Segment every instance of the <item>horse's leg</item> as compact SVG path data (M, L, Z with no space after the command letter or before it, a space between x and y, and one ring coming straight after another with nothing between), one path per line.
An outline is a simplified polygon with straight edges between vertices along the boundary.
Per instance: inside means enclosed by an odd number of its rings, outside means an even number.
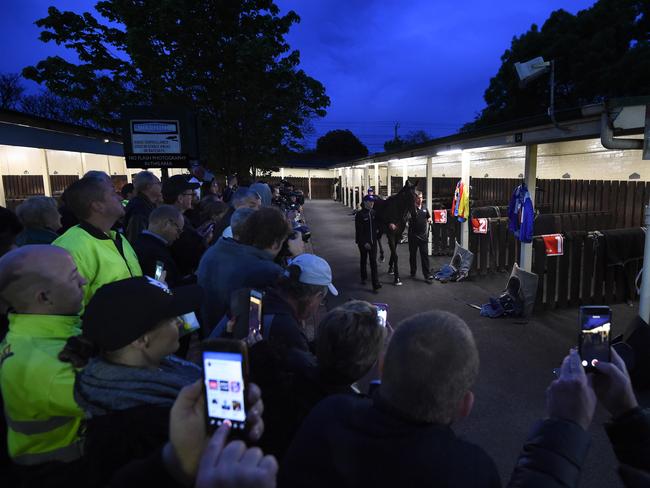
M382 262L382 264L385 260L383 247L381 243L381 239L383 235L383 233L380 233L377 240L379 248L380 253L379 256L379 262Z
M399 275L398 267L398 263L397 246L398 238L396 233L392 233L389 237L389 243L391 254L391 260L393 264L394 280L394 285L398 286L402 285Z

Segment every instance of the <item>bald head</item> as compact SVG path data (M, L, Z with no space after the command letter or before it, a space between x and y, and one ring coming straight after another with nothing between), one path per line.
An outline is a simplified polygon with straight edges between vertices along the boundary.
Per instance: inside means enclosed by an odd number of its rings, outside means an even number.
M0 258L0 299L18 313L61 315L73 315L79 313L82 304L84 279L79 275L75 264L69 253L63 249L55 246L45 245L29 245L13 250Z

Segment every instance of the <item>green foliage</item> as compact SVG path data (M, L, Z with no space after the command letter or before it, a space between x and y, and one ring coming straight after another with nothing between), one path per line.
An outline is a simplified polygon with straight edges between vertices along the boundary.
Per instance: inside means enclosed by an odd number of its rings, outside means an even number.
M414 145L424 143L432 139L425 131L421 130L417 130L415 131L409 131L404 138L400 138L399 136L384 143L384 150L388 152L398 150L406 146Z
M478 115L475 121L464 126L462 130L469 130L523 117L546 113L550 97L548 75L543 76L520 89L514 63L527 61L541 55L546 61L555 60L556 98L556 110L600 101L607 97L650 95L650 3L646 0L599 0L590 8L573 15L563 10L554 11L540 29L534 24L529 31L513 39L510 47L501 57L502 64L496 75L492 78L484 96L487 106Z
M101 127L119 131L121 107L131 105L159 105L187 107L197 112L206 131L204 138L209 144L209 163L215 169L246 172L250 166L267 167L280 159L288 150L300 148L299 142L310 118L324 115L329 102L322 84L299 69L300 52L291 50L285 39L290 27L300 19L293 10L282 17L273 0L241 0L236 2L213 0L103 0L94 6L103 22L90 13L79 14L50 7L47 17L35 23L42 28L41 41L61 44L73 51L78 61L73 63L57 56L40 61L36 66L25 68L22 75L45 85L54 93L66 98L83 100L87 106L82 116Z
M316 152L321 155L329 157L351 159L363 157L368 155L368 148L349 130L339 130L341 129L328 132L317 140Z

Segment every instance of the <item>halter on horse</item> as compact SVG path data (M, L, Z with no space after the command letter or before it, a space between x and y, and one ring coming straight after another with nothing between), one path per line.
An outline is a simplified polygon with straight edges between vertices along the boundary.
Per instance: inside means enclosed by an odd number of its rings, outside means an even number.
M374 207L379 228L379 236L378 241L380 252L380 260L383 261L384 257L384 252L381 242L381 237L386 234L390 251L389 266L389 270L394 270L394 285L401 285L398 267L398 258L396 250L397 244L400 240L410 215L415 215L416 210L415 201L415 189L417 185L417 181L413 183L407 180L403 188L395 195L391 196L386 200L375 200Z

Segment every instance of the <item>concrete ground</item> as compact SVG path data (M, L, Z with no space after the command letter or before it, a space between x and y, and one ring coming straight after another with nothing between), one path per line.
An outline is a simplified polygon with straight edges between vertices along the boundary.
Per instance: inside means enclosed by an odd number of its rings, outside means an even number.
M480 317L478 310L468 307L466 302L481 304L502 291L507 280L506 274L460 283L442 284L438 282L428 285L424 282L420 271L416 279L409 278L408 249L406 245L397 246L403 287L392 286L392 276L387 274L387 262L379 265L380 280L384 286L377 295L371 293L370 285L360 286L358 250L354 242L354 221L349 208L333 201L315 200L305 203L305 214L312 231L314 252L327 260L332 267L334 283L341 295L328 298L327 307L331 308L350 299L389 303L390 308L389 319L394 326L402 319L418 312L434 309L448 310L462 317L473 331L480 353L481 365L479 377L474 389L476 400L472 414L454 427L458 434L484 448L496 462L503 482L507 483L524 440L535 421L545 415L545 390L554 378L552 370L558 367L569 348L577 344L578 324L578 308L572 308L546 312L525 323L514 319L491 319ZM616 474L616 460L602 426L607 417L606 412L598 408L591 428L592 444L583 472L580 487L623 487ZM637 311L637 306L613 305L613 336L622 333ZM431 258L432 269L436 270L450 258Z

